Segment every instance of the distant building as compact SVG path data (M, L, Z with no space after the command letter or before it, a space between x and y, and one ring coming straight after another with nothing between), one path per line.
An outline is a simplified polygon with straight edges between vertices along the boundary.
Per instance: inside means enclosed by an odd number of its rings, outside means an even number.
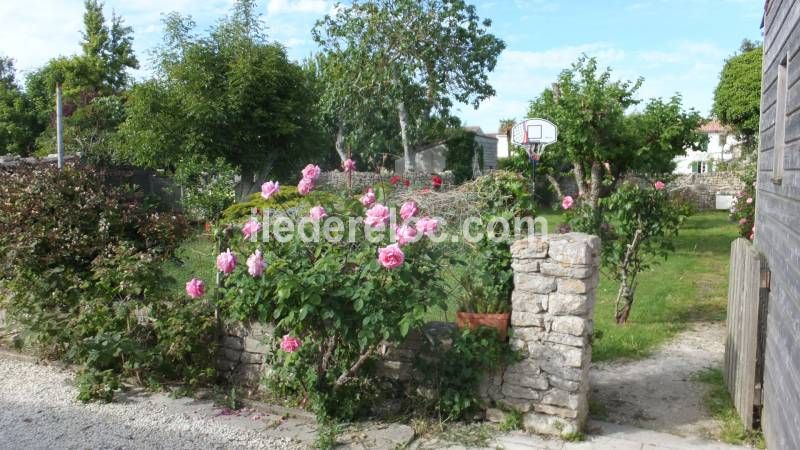
M676 167L674 173L679 174L706 173L715 171L718 163L731 160L738 156L739 146L739 142L735 137L730 129L722 125L718 120L714 119L701 126L699 131L709 136L708 146L706 151L700 151L688 150L685 155L682 155L675 158Z
M445 141L441 141L426 144L417 148L415 152L415 171L429 173L439 173L449 169L446 165L447 146ZM481 155L483 159L483 170L480 169L480 161L476 159L473 165L473 171L476 177L485 172L497 169L498 151L498 139L493 135L485 134L481 128L476 126L464 127L464 129L475 134L475 142L481 146L482 150ZM395 162L395 173L405 173L403 158L398 158Z

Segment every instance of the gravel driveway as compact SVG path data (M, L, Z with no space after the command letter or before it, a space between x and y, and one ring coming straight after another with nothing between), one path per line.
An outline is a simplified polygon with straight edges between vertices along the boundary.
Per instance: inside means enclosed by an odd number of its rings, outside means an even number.
M147 449L223 448L282 449L303 448L299 444L277 434L269 424L270 418L255 411L247 411L233 415L224 415L209 402L190 399L173 399L163 394L133 395L111 404L83 404L75 400L77 393L71 372L55 367L8 359L0 355L0 448L32 449L57 448L84 449L90 448Z

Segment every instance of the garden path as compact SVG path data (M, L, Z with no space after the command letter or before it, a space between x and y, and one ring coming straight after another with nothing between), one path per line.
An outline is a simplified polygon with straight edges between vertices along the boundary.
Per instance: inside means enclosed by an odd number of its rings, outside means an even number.
M614 423L630 425L688 437L707 438L718 434L719 424L713 419L705 408L704 399L709 386L695 379L697 374L706 369L722 367L724 355L724 343L726 331L724 322L702 323L691 323L688 329L650 356L639 360L595 363L591 373L592 401L604 415L603 419Z

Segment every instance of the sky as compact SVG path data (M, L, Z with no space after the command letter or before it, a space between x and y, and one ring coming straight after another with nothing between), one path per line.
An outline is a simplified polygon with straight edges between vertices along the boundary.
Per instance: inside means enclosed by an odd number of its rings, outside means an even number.
M455 110L465 125L479 125L486 133L495 132L502 118L525 118L528 104L566 68L582 54L597 57L601 65L611 67L615 78L628 79L644 78L639 98L668 97L680 92L686 107L696 108L703 115L709 114L716 84L725 59L735 52L743 39L761 40L760 23L764 0L471 0L481 17L492 19L491 32L506 42L507 47L488 79L497 92L494 97L483 102L477 110L467 105L459 105ZM0 0L0 55L13 57L22 77L55 56L80 53L83 0ZM105 5L106 16L110 18L112 10L134 28L134 48L143 66L134 74L141 79L150 74L149 51L161 41L163 15L173 11L192 16L201 32L229 11L232 0L106 0ZM258 6L270 38L283 44L291 58L300 61L317 51L310 33L315 21L334 10L334 2L329 0L259 0Z

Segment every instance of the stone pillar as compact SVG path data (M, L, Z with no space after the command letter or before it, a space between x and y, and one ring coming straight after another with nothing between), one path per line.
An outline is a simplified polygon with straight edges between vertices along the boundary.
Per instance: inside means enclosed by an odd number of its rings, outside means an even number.
M562 435L582 430L588 413L589 373L591 358L592 313L595 301L595 290L599 279L600 241L598 237L580 233L569 233L546 236L532 236L514 243L511 247L515 285L512 297L511 333L510 344L524 354L523 360L506 368L502 376L495 375L487 395L501 406L523 412L525 430L538 433Z
M225 324L219 345L217 359L217 368L221 375L230 383L251 389L254 392L258 390L260 381L266 370L265 362L272 353L278 344L274 342L272 326L253 322L248 324L238 323Z

